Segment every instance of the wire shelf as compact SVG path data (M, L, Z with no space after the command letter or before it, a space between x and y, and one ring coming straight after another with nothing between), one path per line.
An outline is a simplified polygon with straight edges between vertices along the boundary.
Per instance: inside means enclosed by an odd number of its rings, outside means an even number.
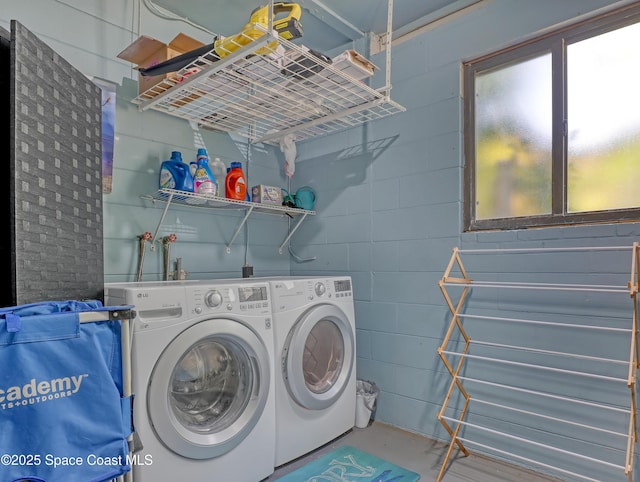
M151 201L186 206L190 208L206 208L210 209L243 210L251 209L254 212L266 214L277 214L282 215L287 214L292 216L299 215L315 215L315 211L298 208L292 208L280 205L274 205L229 199L207 194L201 194L171 189L160 189L152 194L140 196L143 199Z
M226 48L218 47L199 57L183 68L139 95L132 102L142 110L153 109L200 124L204 128L236 134L249 139L253 143L260 142L275 143L285 135L293 134L298 141L325 135L405 111L404 107L391 100L388 93L375 90L362 81L344 72L311 50L280 38L275 31L270 32L259 24L253 24L225 43Z

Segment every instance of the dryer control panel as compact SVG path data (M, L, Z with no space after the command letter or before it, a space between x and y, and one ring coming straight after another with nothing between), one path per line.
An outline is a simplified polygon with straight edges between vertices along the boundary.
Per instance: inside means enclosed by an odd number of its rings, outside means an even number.
M268 285L264 284L248 284L228 285L206 284L191 287L189 294L190 311L194 314L219 313L230 312L228 313L258 315L270 313L271 308Z
M309 280L309 283L313 283L313 292L317 298L333 298L352 297L351 280L350 278L342 278L338 279L332 278L327 279L323 279Z
M278 312L304 306L309 303L317 302L323 300L333 300L338 301L344 298L352 299L353 296L351 282L351 278L321 278L297 279L294 278L277 280L272 282L272 291L274 311Z

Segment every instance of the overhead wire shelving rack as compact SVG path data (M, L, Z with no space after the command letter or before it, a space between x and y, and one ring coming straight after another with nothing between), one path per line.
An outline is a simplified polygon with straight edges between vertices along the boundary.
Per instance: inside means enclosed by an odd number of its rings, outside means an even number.
M389 17L386 45L386 86L377 90L332 65L330 60L305 47L279 37L276 31L259 24L250 24L227 44L228 48L214 48L139 95L131 101L142 110L151 109L194 122L205 128L240 135L252 142L275 143L290 133L299 141L333 133L405 111L405 107L390 99L390 80L391 14L393 1L389 0Z

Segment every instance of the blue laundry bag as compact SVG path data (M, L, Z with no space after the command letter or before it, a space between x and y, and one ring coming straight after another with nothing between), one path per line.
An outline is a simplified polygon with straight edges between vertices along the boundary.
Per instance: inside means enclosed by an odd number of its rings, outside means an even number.
M127 437L132 433L131 398L123 395L121 321L109 321L106 312L103 321L80 322L80 313L91 311L114 311L116 307L103 307L100 301L63 301L37 303L8 308L0 308L0 429L0 481L75 482L102 482L118 477L131 470ZM118 310L132 308L118 306Z

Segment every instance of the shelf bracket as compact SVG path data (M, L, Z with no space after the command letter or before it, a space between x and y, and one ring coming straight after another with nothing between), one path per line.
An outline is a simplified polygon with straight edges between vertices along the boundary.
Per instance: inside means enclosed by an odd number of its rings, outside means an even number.
M245 224L252 212L253 212L254 206L250 206L247 210L240 224L233 235L226 248L227 254L231 254L231 247L233 243L238 235L240 231Z
M300 226L306 217L308 213L303 213L300 218L294 227L288 234L284 241L283 242L280 246L278 251L280 255L281 254L283 253L283 249L284 247L289 241L293 235Z
M279 253L282 254L283 248L298 228L307 215L315 215L315 211L287 207L279 205L270 205L230 199L220 198L214 196L200 195L190 192L168 189L160 189L153 195L140 196L144 200L150 200L155 207L157 202L166 203L154 234L151 240L151 249L153 250L170 205L175 204L192 208L208 208L212 209L236 207L245 211L244 216L226 247L227 254L230 254L232 245L251 214L255 212L259 213L286 214L291 220L294 216L300 216L300 219L279 248Z
M171 204L174 194L170 193L157 226L150 244L150 249L155 251L155 244L158 238L159 231L162 226L164 222L165 217Z

